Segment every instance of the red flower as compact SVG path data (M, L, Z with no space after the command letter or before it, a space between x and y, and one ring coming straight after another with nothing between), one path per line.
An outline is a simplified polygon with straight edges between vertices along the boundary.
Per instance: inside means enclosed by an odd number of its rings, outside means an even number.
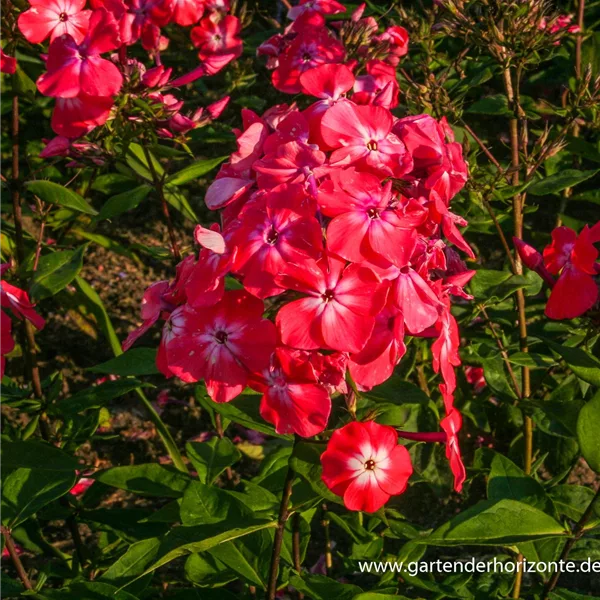
M407 266L416 244L416 232L411 223L394 209L390 181L382 187L380 177L367 173L359 173L352 169L337 169L331 173L331 180L327 181L319 188L318 202L324 214L333 218L327 229L327 245L329 250L352 262L377 261L380 257L388 260L399 267Z
M37 330L42 330L45 325L45 320L35 311L34 307L29 298L28 293L12 285L5 281L0 281L0 305L5 308L10 308L17 318L24 318L31 322Z
M56 134L70 138L82 137L96 127L102 125L107 121L114 103L111 96L98 97L88 96L83 93L73 98L58 98L52 114L51 127Z
M552 275L560 274L556 283L553 288L545 310L546 316L553 319L570 319L580 316L593 307L598 298L598 288L593 276L598 274L596 261L598 257L598 250L592 245L600 240L600 222L590 229L587 224L578 236L573 230L567 227L557 227L552 233L553 242L545 248L543 254L545 266Z
M20 31L28 41L35 44L40 43L50 36L50 41L65 34L70 35L77 43L81 43L86 35L92 11L84 9L87 0L30 0L31 8L19 15L18 24Z
M172 16L173 22L183 26L188 26L196 24L200 19L204 11L204 4L203 0L171 0Z
M300 264L289 264L282 275L276 278L276 283L282 287L304 293L309 296L284 305L279 311L276 320L283 342L289 346L306 350L325 348L333 349L343 352L359 352L365 345L374 327L375 318L385 303L387 288L381 285L380 280L371 269L355 264L344 267L344 260L331 256L317 261L306 259Z
M406 489L409 478L413 471L409 454L406 448L398 443L398 434L392 427L380 425L372 422L352 422L333 433L326 450L320 457L323 469L322 478L327 487L335 494L343 497L347 509L374 512L381 508L392 496L402 494Z
M227 292L219 303L212 307L203 308L199 313L185 305L175 310L167 323L167 333L164 348L168 371L186 382L193 382L204 379L210 397L217 402L227 402L241 393L246 385L250 372L259 372L267 367L276 342L276 330L271 322L261 317L264 311L263 302L240 290Z
M408 53L409 37L407 30L400 26L392 26L388 28L380 35L375 38L378 42L388 42L389 46L389 54L386 59L392 66L396 66L400 63L400 58L404 56Z
M458 433L462 426L462 418L460 412L453 407L444 418L440 421L440 425L446 434L447 438L446 443L446 455L449 461L451 469L454 476L454 489L458 492L462 491L463 484L466 478L466 471L462 461L458 438Z
M405 146L395 134L391 133L394 119L389 110L378 106L359 106L349 102L339 102L324 114L321 124L321 133L325 142L332 148L336 148L330 157L330 165L335 168L353 164L383 176L400 177L413 169L412 157L407 151Z
M71 495L79 498L84 495L87 490L94 484L95 480L87 477L81 477L75 485L74 485L69 492Z
M390 109L395 108L398 104L399 87L397 82L395 68L379 60L370 60L366 66L367 74L357 77L354 87L354 93L351 99L357 104L370 104L384 107Z
M237 17L228 15L221 18L213 16L204 18L197 27L193 28L191 32L192 43L199 49L198 55L201 61L218 62L220 68L242 55L243 43L239 35L241 31L241 23Z
M348 365L353 379L362 390L369 390L390 378L396 366L406 351L406 347L404 343L404 325L402 313L388 302L387 306L377 315L373 331L366 345L359 353L351 355Z
M300 77L305 71L327 63L339 63L343 61L345 56L345 51L343 46L340 42L333 38L325 27L306 27L301 30L297 36L279 57L278 65L272 75L272 82L276 89L286 93L295 94L301 91Z
M1 48L0 51L0 72L5 73L12 75L16 72L17 63L15 58L7 55Z
M103 9L95 10L90 20L89 31L80 45L68 34L58 37L51 43L47 62L47 72L41 75L37 82L38 90L46 96L72 98L85 94L89 96L114 96L121 87L123 78L118 68L111 62L100 57L101 54L117 48L120 42L117 24L112 14Z
M244 287L252 294L262 298L282 293L284 289L275 283L275 277L284 271L287 263L302 263L305 258L318 258L322 248L322 236L320 224L313 215L307 216L303 207L306 196L300 185L283 185L262 197L262 201L257 207L248 210L244 213L232 238L232 242L237 248L237 254L233 263L233 270L239 272L243 277Z
M346 11L345 6L335 0L300 0L297 6L290 8L287 15L289 19L294 20L306 13L311 12L315 12L326 15L338 14Z
M289 349L281 347L275 351L272 365L250 381L250 387L263 393L260 406L260 414L266 421L275 425L276 432L281 434L294 433L304 437L311 437L320 433L326 428L331 408L331 400L325 387L319 383L314 369L305 356Z

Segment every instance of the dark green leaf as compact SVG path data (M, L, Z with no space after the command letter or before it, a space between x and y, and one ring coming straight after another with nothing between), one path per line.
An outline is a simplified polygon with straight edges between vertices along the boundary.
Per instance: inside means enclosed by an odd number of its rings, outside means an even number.
M140 347L134 348L110 360L90 368L88 370L95 373L113 374L123 376L136 376L156 374L160 372L156 366L156 357L157 349Z
M172 175L167 179L167 183L174 185L180 185L204 175L211 171L229 157L227 156L217 158L207 159L195 162Z
M349 584L341 583L334 579L321 575L303 574L302 578L294 574L290 579L290 583L293 587L302 592L309 598L313 600L351 600L355 597L364 591L357 586Z
M571 188L593 177L600 172L600 170L595 170L581 171L574 169L565 169L544 179L537 181L528 188L528 193L535 196L541 196L561 192L567 188Z
M502 94L485 97L477 101L466 110L465 113L476 114L510 116L514 114L509 107L507 97Z
M492 461L490 474L488 480L488 499L493 500L512 499L533 505L543 510L546 504L546 497L544 489L539 482L524 473L519 467L506 457L498 453L494 457Z
M81 270L83 266L83 257L86 247L85 245L73 250L68 250L58 251L41 257L30 287L30 295L33 301L38 301L54 295L63 289L74 280Z
M587 463L596 473L600 473L600 436L598 432L598 427L600 423L600 391L592 399L584 405L579 414L577 425L577 438L582 453Z
M33 194L37 195L42 201L54 204L80 212L91 215L96 215L97 213L88 203L83 197L59 184L49 181L41 180L26 182L24 187Z
M148 185L144 184L133 189L119 194L110 198L105 202L96 218L98 220L109 219L123 213L136 208L146 197L152 188Z
M94 474L94 479L108 485L142 495L177 498L183 496L183 492L192 481L190 477L175 468L154 463L130 466L114 467Z
M581 379L586 382L596 386L600 386L600 361L595 357L581 348L570 347L558 344L544 338L540 338L545 342L557 353L562 357L575 374Z
M186 446L186 450L188 457L194 466L202 483L212 484L219 475L228 467L232 465L241 458L241 454L228 437L220 438L216 437L206 442L189 442Z
M3 441L1 446L2 454L2 468L7 469L23 468L34 469L40 471L66 471L70 472L76 470L79 466L77 459L69 455L55 446L44 442L33 440L26 441Z
M567 533L561 524L551 517L538 509L518 501L508 499L497 501L484 501L466 510L437 529L427 537L423 537L420 541L429 545L449 546L470 544L471 545L512 545L520 542L559 536L563 536Z

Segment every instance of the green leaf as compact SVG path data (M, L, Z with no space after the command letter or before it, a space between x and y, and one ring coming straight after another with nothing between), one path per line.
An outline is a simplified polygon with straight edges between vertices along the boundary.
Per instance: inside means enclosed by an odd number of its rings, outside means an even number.
M517 365L528 367L532 369L541 368L547 368L557 365L556 361L550 356L539 354L532 352L516 352L508 357L510 362Z
M29 96L32 100L36 93L37 88L35 83L18 64L13 79L13 90L20 96Z
M109 316L99 295L83 278L77 276L75 279L75 284L83 298L83 303L94 316L98 324L108 341L112 351L116 355L122 354L121 344L117 336Z
M253 521L247 518L242 523L229 520L213 524L190 527L185 526L174 528L164 539L159 550L159 558L145 570L144 574L150 573L177 558L187 554L205 552L219 545L264 529L277 527L277 521Z
M165 186L164 190L164 195L167 202L177 210L185 217L194 223L198 223L198 218L195 212L192 208L184 194L175 187L173 186Z
M211 159L207 159L195 162L167 178L167 183L175 185L180 185L204 175L211 171L224 161L228 159L228 156L219 157Z
M58 251L41 257L39 261L38 267L33 277L29 291L31 297L34 302L50 297L54 295L63 289L74 280L81 270L83 266L83 257L86 247L84 244L75 250L70 250Z
M506 457L498 453L496 453L492 461L490 474L488 480L488 498L491 500L511 499L523 502L536 506L541 509L544 509L546 504L546 495L544 490L540 483L531 477L525 474L518 466Z
M132 142L129 146L129 151L126 158L127 163L131 169L143 178L153 183L153 178L148 165L143 147L140 145ZM157 175L161 178L164 173L164 169L158 160L149 152L152 164Z
M528 187L528 193L535 196L540 196L552 194L560 192L567 188L571 188L593 177L598 174L600 170L594 170L582 171L574 169L565 169L544 179L537 181Z
M68 493L76 482L77 478L75 470L50 470L44 458L43 469L19 468L9 471L3 464L2 505L2 522L10 528L14 528L28 519L45 506Z
M351 600L363 591L360 587L350 584L341 583L326 576L320 575L303 574L303 576L292 575L290 578L290 583L293 587L313 600L343 600Z
M506 96L502 94L498 94L482 98L469 107L465 112L471 114L497 115L506 116L512 116L514 113L509 107L508 101Z
M146 198L152 188L146 183L131 190L121 193L110 198L105 202L95 220L109 219L135 208Z
M548 494L560 514L563 515L576 522L581 518L588 507L594 499L594 491L590 488L578 485L558 485L550 489ZM599 516L594 519L597 522L600 517L600 512Z
M232 465L241 458L241 454L229 438L222 438L214 437L210 441L201 443L195 442L189 442L186 446L186 450L188 457L194 466L202 483L212 484L219 475L228 467Z
M142 576L146 567L157 557L161 542L161 538L150 538L132 544L122 556L107 569L100 579L121 588ZM143 592L143 586L138 586ZM129 588L133 591L134 588Z
M577 593L566 589L556 588L549 596L549 600L598 600L598 596L591 596L588 594L583 594Z
M600 436L598 433L598 427L600 423L600 391L590 401L586 403L579 413L579 417L577 423L577 439L583 456L588 464L596 473L600 473Z
M557 536L563 536L567 534L563 526L554 519L538 509L518 501L507 499L498 501L483 501L468 509L444 524L428 536L421 538L420 542L430 545L444 546L467 545L511 545L526 541L532 541Z
M92 386L75 394L70 397L63 400L59 400L58 403L52 406L52 414L72 415L88 409L96 409L105 406L110 400L124 395L144 385L143 383L135 379L121 379L123 380L109 381L96 386Z
M276 433L274 428L266 423L260 416L259 409L260 396L256 395L244 394L227 403L216 403L206 396L205 389L201 386L195 387L195 396L200 405L211 411L217 412L229 420L248 428L280 438L290 439L290 436L280 435Z
M156 356L157 350L153 348L138 347L130 350L116 357L98 365L90 368L87 370L95 373L112 374L123 376L136 376L158 374L159 370L156 366Z
M600 386L600 361L595 357L581 348L564 346L540 337L547 344L557 353L562 357L575 374L581 379L586 382L596 386Z
M240 520L241 515L252 516L250 511L232 495L226 491L213 486L206 485L198 481L192 481L184 493L180 511L182 523L187 526L217 523L229 519Z
M295 472L306 480L315 493L327 500L332 502L341 503L341 498L332 493L321 480L322 470L320 460L321 455L325 448L324 444L318 444L306 442L301 442L295 445L290 460L290 464Z
M65 471L70 472L79 468L79 463L77 459L69 455L55 446L40 441L32 440L26 441L3 441L1 446L2 454L2 465L3 469L12 469L21 468L34 469L38 471Z
M51 204L54 204L90 215L97 215L97 211L94 210L83 197L59 184L49 181L41 180L25 182L24 187L33 194L37 195L42 200Z
M182 497L185 490L192 481L191 477L172 467L153 463L139 465L116 467L111 468L96 473L93 478L107 485L142 495L175 498Z
M507 271L498 271L483 269L479 269L470 283L470 287L471 291L476 298L485 302L485 304L491 304L500 302L504 300L520 289L526 288L526 295L534 295L538 293L541 288L542 282L538 275L533 272L529 271L524 275L514 275Z
M80 581L72 583L67 587L59 590L44 590L44 597L51 600L137 600L137 597L112 585L98 581L91 582L85 581Z
M119 173L107 173L109 174L99 175L94 181L91 189L106 195L112 196L118 194L135 187L136 181L133 177Z

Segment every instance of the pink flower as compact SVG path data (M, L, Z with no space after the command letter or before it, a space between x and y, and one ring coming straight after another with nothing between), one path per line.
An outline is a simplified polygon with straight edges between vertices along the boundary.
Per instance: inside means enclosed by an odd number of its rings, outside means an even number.
M563 226L554 229L552 233L553 242L544 249L543 256L545 266L550 273L554 275L560 274L556 283L552 289L545 311L546 316L553 319L570 319L575 318L583 314L593 307L598 298L598 288L594 277L598 274L597 265L598 251L594 246L600 239L600 222L591 228L586 225L578 236L572 229Z
M282 287L304 293L307 297L286 304L279 310L276 320L283 342L289 346L306 350L325 348L346 352L359 352L365 345L374 327L375 317L384 305L387 292L371 269L355 264L344 267L344 260L331 256L317 261L306 259L300 264L289 264L282 275L276 278L276 283Z
M484 374L484 369L481 367L468 366L464 369L467 382L473 386L475 393L480 393L487 386Z
M171 4L172 10L172 21L183 26L188 26L193 25L199 21L204 11L204 4L203 0L172 0Z
M390 109L395 108L398 104L399 87L396 78L395 68L379 60L370 60L366 66L367 74L357 77L354 87L354 93L351 99L357 104L370 104Z
M65 34L57 38L51 43L47 63L47 72L40 76L36 84L41 93L47 96L66 98L74 98L83 93L89 96L113 96L120 90L123 79L119 69L111 62L101 58L100 54L116 49L119 45L119 33L113 15L102 8L94 12L90 20L90 27L82 43L78 44L70 35Z
M84 495L87 490L94 484L95 480L90 478L85 477L81 477L75 485L71 489L69 493L73 496L79 498Z
M452 394L456 388L456 375L453 368L461 365L459 353L460 339L458 327L456 320L450 311L450 301L446 300L438 322L436 328L438 332L438 337L432 345L433 361L433 368L436 373L441 372L445 383L443 394L447 412L451 409Z
M28 41L34 44L40 43L50 36L50 42L65 34L70 35L77 44L81 43L86 35L92 11L84 9L87 0L30 0L31 8L19 15L18 24L20 31Z
M440 425L447 435L446 446L446 455L450 463L451 470L454 476L454 489L458 492L462 491L463 484L466 478L466 471L462 461L458 438L458 433L462 426L462 418L460 412L453 407L444 418L440 421Z
M327 245L329 250L352 262L376 261L380 258L387 259L400 268L406 266L416 245L416 233L411 222L404 219L394 208L390 181L382 187L380 177L367 173L358 173L353 168L344 170L338 169L331 173L331 179L319 187L318 202L323 214L333 218L327 229Z
M250 293L262 298L282 293L284 289L275 283L276 276L284 271L288 263L302 263L307 257L318 258L322 248L322 236L320 224L315 217L306 215L303 207L306 196L300 185L284 185L263 196L263 205L247 211L242 216L231 241L238 248L232 269L243 276L244 286Z
M0 281L0 306L11 309L13 314L18 318L24 318L31 322L37 330L42 330L45 325L45 320L35 311L34 306L30 301L28 294L23 290L12 285L5 281Z
M270 367L262 371L259 377L255 376L249 384L252 388L263 393L260 406L261 416L268 422L274 424L277 434L295 433L303 437L311 437L320 433L326 428L331 408L331 401L327 390L318 382L316 373L306 358L289 349L281 347L276 350Z
M362 390L369 390L387 380L393 373L394 369L406 351L406 347L404 343L404 325L402 313L388 302L387 306L377 315L373 331L366 345L359 353L351 355L348 366L353 379Z
M389 46L389 54L386 59L389 64L395 67L399 64L400 58L404 56L408 53L409 37L407 30L400 26L391 26L385 30L382 34L376 37L376 41L383 42L388 42Z
M345 6L335 0L300 0L299 4L289 9L287 16L291 20L297 19L300 16L308 12L315 12L326 15L337 14L346 11Z
M250 373L261 371L267 367L276 342L276 330L271 322L262 318L264 307L263 302L240 290L226 292L220 303L212 307L205 308L198 312L185 305L175 310L166 326L170 330L165 343L166 361L170 372L184 381L193 382L204 379L209 396L216 402L228 402L243 391Z
M218 59L225 64L239 57L242 52L243 43L239 35L241 31L241 24L238 18L230 15L221 18L209 17L203 18L198 27L194 27L191 32L192 41L195 47L199 49L198 57L203 61L208 61Z
M96 127L104 124L109 118L111 109L114 103L111 96L92 97L82 93L78 97L58 98L52 114L51 126L56 135L72 138L84 136Z
M16 72L17 63L15 58L7 55L1 48L0 50L0 72L12 75Z
M276 89L283 92L293 94L301 91L300 76L310 69L326 63L341 63L346 55L343 45L329 34L328 30L324 27L306 27L299 32L297 36L279 57L278 64L272 75L272 82Z
M324 114L321 124L321 133L325 142L334 149L330 159L330 166L335 167L354 165L381 175L399 177L411 171L413 166L412 158L405 146L396 135L391 132L394 120L389 110L378 106L359 106L349 102L339 102Z
M402 494L406 489L409 478L413 471L409 454L406 448L398 443L398 434L392 427L380 425L370 422L352 422L333 433L326 450L320 457L323 469L322 478L327 487L335 494L343 497L344 505L350 510L373 512L378 510L393 496Z

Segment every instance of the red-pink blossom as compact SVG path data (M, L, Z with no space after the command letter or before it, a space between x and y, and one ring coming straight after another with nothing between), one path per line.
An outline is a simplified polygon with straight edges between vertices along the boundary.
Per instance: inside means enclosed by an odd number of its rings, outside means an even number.
M28 41L34 44L42 43L49 35L51 41L65 34L70 35L77 43L81 43L86 35L92 11L84 9L87 0L29 0L31 8L19 15L18 26L21 32Z
M355 264L346 267L341 259L332 256L316 261L307 258L300 264L289 264L283 274L276 278L276 283L282 287L304 293L307 297L286 304L279 310L276 320L283 342L292 347L307 350L327 348L345 352L359 352L365 345L374 327L375 318L385 303L387 289L371 269Z
M109 118L111 109L114 103L111 96L92 97L82 93L78 97L57 98L51 120L51 127L57 135L75 139L86 134L96 127L104 124Z
M323 469L322 478L327 487L335 494L342 497L347 509L374 512L380 508L393 496L402 494L407 488L409 478L413 471L409 454L406 448L398 443L398 433L391 427L371 422L352 422L333 432L326 450L320 457Z
M304 437L311 437L320 433L326 428L331 408L331 400L325 387L318 382L317 375L310 362L303 356L296 352L280 346L275 352L271 365L250 381L250 387L262 393L260 412L263 418L274 425L277 433L282 434L294 433Z
M241 290L226 292L219 304L196 311L187 305L183 305L174 311L166 325L170 332L165 344L166 360L169 372L188 383L204 379L210 397L217 402L227 402L242 393L251 372L260 372L267 367L276 343L276 331L273 324L262 317L264 310L263 302Z
M117 24L112 14L103 9L95 10L90 20L89 29L82 43L78 44L70 35L65 34L57 38L51 43L47 63L47 72L41 75L37 82L38 89L43 95L64 98L73 98L83 94L94 97L115 95L121 87L123 78L117 66L107 60L101 58L101 54L117 48L120 42Z
M17 64L16 59L8 55L0 48L0 72L12 75L16 72Z

